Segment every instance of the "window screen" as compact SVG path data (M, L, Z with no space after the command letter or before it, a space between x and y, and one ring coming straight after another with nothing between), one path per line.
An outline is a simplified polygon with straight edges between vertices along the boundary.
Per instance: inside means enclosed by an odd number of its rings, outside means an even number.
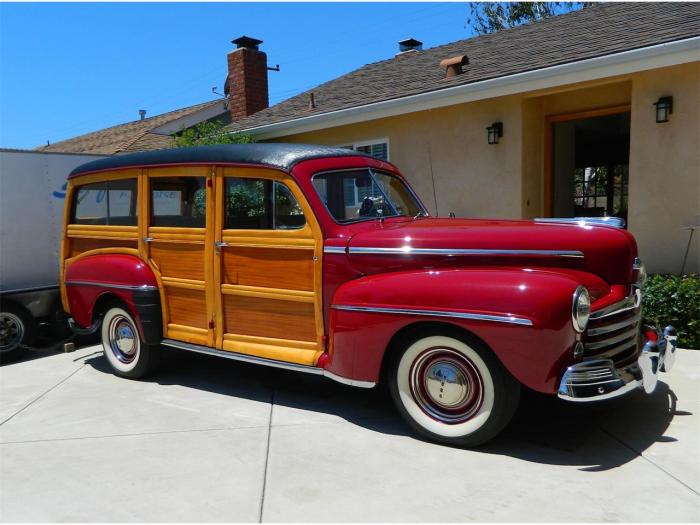
M127 225L136 226L138 221L137 182L135 178L115 181L106 181L80 186L74 194L72 206L71 223L76 224L107 225Z
M226 178L226 206L225 229L294 229L303 227L306 222L301 207L287 186L279 182L262 179L236 178Z
M206 182L204 177L173 177L161 178L151 178L151 226L203 228L206 224Z

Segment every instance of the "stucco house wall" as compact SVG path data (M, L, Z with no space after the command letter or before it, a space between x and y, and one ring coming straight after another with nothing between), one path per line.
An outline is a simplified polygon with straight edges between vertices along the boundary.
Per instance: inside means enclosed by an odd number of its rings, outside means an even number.
M641 255L651 272L679 272L690 232L680 229L700 213L700 64L696 62L587 83L490 99L276 138L280 141L334 145L388 139L390 160L401 169L432 212L444 216L453 211L457 216L515 218L532 218L545 214L545 124L547 116L625 105L631 106L631 125L629 175L629 229L638 239ZM674 96L674 109L669 123L655 123L653 102L665 94ZM487 144L485 127L496 121L503 121L504 135L496 146ZM685 271L700 271L700 232L695 238Z

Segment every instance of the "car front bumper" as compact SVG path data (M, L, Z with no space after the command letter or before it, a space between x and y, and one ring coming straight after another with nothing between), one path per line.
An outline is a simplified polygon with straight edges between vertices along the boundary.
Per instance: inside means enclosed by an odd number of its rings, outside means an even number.
M673 328L669 326L658 336L657 341L647 340L635 363L617 370L611 359L601 359L584 361L568 367L564 373L559 386L558 397L567 401L580 402L593 402L618 397L637 389L641 389L649 395L656 389L659 372L668 372L673 367L677 344L677 337Z

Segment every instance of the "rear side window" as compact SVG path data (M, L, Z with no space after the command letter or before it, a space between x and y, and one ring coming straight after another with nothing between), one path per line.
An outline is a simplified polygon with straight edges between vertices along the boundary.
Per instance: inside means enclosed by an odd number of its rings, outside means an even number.
M71 224L108 225L119 225L136 226L138 221L137 183L136 179L123 179L125 180L106 181L80 186L74 194L72 206Z
M297 229L303 227L306 223L301 207L289 188L280 182L262 179L236 178L226 178L226 206L225 229Z
M206 185L204 177L172 177L162 178L151 178L151 226L203 228L206 224Z

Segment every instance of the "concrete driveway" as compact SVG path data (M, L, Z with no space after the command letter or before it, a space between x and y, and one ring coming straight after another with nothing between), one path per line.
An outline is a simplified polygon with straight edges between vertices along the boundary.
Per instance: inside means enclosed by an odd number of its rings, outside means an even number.
M674 372L666 374L653 396L636 394L598 406L570 405L527 392L515 419L502 436L479 450L463 450L427 443L410 434L381 391L357 390L316 377L171 350L159 373L147 381L130 381L112 376L99 347L88 347L69 354L42 355L0 368L0 520L13 521L700 521L700 352L681 351Z

